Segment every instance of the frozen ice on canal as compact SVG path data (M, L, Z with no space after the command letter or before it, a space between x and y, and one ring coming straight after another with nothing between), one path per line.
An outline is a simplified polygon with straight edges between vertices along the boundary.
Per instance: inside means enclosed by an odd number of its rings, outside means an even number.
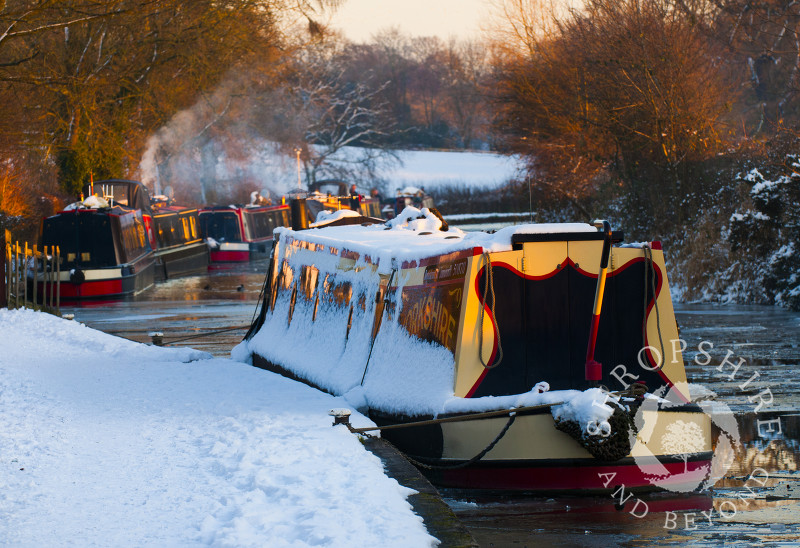
M406 499L412 492L384 474L381 462L343 428L332 428L328 410L348 406L344 401L263 370L187 348L162 348L139 344L96 331L81 324L41 313L0 309L0 545L27 546L184 546L189 545L274 546L428 546L436 544ZM358 414L352 421L363 426L371 423Z

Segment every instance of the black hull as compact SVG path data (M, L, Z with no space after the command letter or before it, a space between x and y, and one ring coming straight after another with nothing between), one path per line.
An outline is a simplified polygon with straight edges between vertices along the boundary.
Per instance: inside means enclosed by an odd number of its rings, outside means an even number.
M162 250L156 251L156 280L160 281L202 272L208 269L209 261L209 252L208 247L204 240L193 244L178 246Z

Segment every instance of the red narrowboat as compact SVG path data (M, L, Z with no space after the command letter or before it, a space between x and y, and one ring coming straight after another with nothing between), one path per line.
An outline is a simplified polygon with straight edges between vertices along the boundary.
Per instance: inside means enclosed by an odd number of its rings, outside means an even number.
M290 225L290 208L286 205L269 205L265 206L255 205L231 205L229 206L217 206L202 208L199 212L200 234L207 240L210 250L210 259L211 263L228 262L243 262L267 258L273 246L273 230L278 227Z

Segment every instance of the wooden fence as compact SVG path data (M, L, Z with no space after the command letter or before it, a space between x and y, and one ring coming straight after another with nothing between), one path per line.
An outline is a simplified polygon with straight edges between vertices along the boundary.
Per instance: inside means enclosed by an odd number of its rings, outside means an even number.
M26 244L12 243L9 232L5 230L4 239L4 256L0 286L2 293L0 297L0 307L4 306L10 309L17 308L30 308L60 315L60 249L56 246L45 246L39 251L35 245L31 248Z

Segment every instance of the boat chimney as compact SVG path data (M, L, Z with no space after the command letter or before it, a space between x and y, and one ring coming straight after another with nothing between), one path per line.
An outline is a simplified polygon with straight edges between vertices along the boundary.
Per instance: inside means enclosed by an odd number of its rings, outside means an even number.
M304 230L309 228L309 223L307 213L306 198L296 198L291 200L291 202L292 230Z

